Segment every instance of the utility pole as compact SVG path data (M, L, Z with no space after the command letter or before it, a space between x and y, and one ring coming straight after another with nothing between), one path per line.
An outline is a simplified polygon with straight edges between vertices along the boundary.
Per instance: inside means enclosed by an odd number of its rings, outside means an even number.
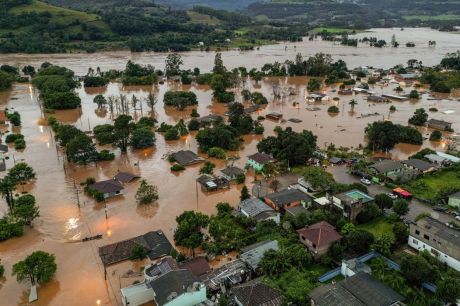
M80 209L80 203L79 196L79 192L75 182L75 179L73 182L74 188L76 195L78 208Z

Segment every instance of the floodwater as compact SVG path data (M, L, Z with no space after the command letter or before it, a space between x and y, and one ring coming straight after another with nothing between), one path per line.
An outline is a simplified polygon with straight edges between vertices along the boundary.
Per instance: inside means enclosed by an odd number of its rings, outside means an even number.
M27 305L29 285L17 283L11 275L12 265L34 251L41 250L56 254L58 268L55 280L39 288L37 305L98 305L121 305L119 289L132 283L139 278L128 273L129 269L138 273L146 263L130 261L107 268L108 281L104 281L104 271L97 251L99 246L136 236L152 230L162 229L171 241L175 225L175 217L185 210L197 210L207 214L215 213L215 204L223 200L236 206L242 185L234 185L228 190L206 194L201 191L195 182L201 165L193 166L178 174L170 173L170 163L163 158L166 153L182 149L197 150L197 145L193 134L176 141L165 141L161 134L156 134L156 146L151 149L132 151L122 157L116 148L116 159L111 162L102 162L85 166L74 166L63 162L63 154L57 149L51 129L46 124L37 99L38 93L28 84L15 84L11 91L0 93L0 106L14 109L21 113L23 124L19 131L26 136L27 148L19 152L12 148L8 154L7 168L11 168L15 162L23 160L32 165L37 174L37 180L24 188L36 196L41 215L32 228L27 228L24 236L0 243L0 259L6 270L6 278L0 281L0 305ZM365 144L364 127L369 123L384 118L404 125L417 107L436 107L441 111L429 117L454 122L453 129L460 131L460 104L455 95L432 100L427 93L418 101L393 102L398 111L390 114L388 103L368 104L363 95L338 96L334 87L322 89L332 100L309 105L305 101L307 77L290 78L266 78L258 84L248 82L249 89L263 92L270 102L265 108L253 114L253 118L272 112L280 112L285 120L297 117L302 123L264 121L265 135L272 135L275 125L290 126L297 131L308 129L318 136L318 145L322 147L330 143L340 146L357 148L361 144ZM191 110L179 111L163 106L162 95L169 89L181 89L194 91L199 99L198 112L202 116L214 113L224 114L226 106L212 101L211 92L206 86L182 86L172 83L149 87L125 87L117 83L111 83L106 88L77 90L82 100L82 110L59 111L54 114L60 121L72 124L83 130L92 129L95 125L110 122L115 114L96 112L96 105L92 101L97 94L108 96L122 93L128 96L146 97L150 90L154 90L160 99L153 114L160 122L175 123L182 118L189 119ZM134 172L158 187L160 199L156 204L139 207L134 198L139 182L126 185L125 194L104 204L98 204L83 194L79 183L88 177L94 177L98 180L111 178L118 170ZM75 69L81 75L90 66L100 66L104 69L123 67L129 53L111 53L90 55L28 56L16 55L0 56L0 62L8 58L7 64L14 64L13 58L30 63L37 63L46 60ZM240 157L234 164L243 168L247 155L255 152L261 136L247 135L240 151L230 153ZM186 54L184 60L189 66L212 67L213 57L209 54L196 52ZM236 51L224 54L224 63L229 66L244 65L256 57L250 51L247 58ZM394 158L404 158L420 149L420 146L398 145L391 153ZM275 101L272 94L274 85L285 91L292 86L297 94ZM274 53L268 52L253 64L279 60ZM376 93L392 93L396 84L386 87L374 86ZM79 242L81 238L103 233L103 239L87 242ZM149 114L149 108L143 103L142 111L130 111L136 117ZM334 116L327 113L329 105L337 105L342 112ZM444 149L446 144L425 141L423 146ZM142 62L146 63L157 55L141 54ZM353 97L358 103L352 113L348 103ZM225 166L223 161L211 160L217 164L216 173ZM252 187L253 173L247 173L247 186ZM6 211L6 203L2 200L0 207L0 215ZM442 110L455 110L452 115L443 114ZM319 107L319 111L309 111L306 107ZM233 53L240 57L230 60ZM361 114L380 114L366 117ZM349 53L354 50L341 47ZM2 132L10 128L4 125ZM299 102L298 106L293 106L293 102ZM321 50L309 50L313 53Z
M365 65L380 68L389 68L399 64L406 64L409 59L416 59L422 61L425 66L437 65L447 53L456 52L460 43L460 34L445 32L441 32L427 28L408 28L403 31L399 28L387 28L383 29L374 29L355 35L356 39L371 36L386 40L389 45L393 34L401 45L397 48L375 48L361 43L357 48L344 46L333 42L317 40L310 41L305 37L303 42L285 42L277 44L261 46L259 50L249 51L231 50L223 53L222 58L229 69L242 66L249 68L259 68L268 62L293 60L299 52L305 57L321 52L332 55L335 60L342 59L347 63L349 68L354 68ZM28 64L37 66L46 61L65 66L73 70L79 75L85 75L89 68L95 68L99 66L102 70L115 69L123 69L128 59L143 64L150 64L159 69L163 69L167 53L155 53L151 52L133 53L126 51L112 51L89 54L82 53L66 54L12 54L0 55L0 63L5 63L22 66ZM191 69L198 66L203 72L212 70L214 53L201 51L181 52L185 69ZM404 45L408 42L413 42L417 45L410 49ZM437 42L435 47L428 47L429 40Z

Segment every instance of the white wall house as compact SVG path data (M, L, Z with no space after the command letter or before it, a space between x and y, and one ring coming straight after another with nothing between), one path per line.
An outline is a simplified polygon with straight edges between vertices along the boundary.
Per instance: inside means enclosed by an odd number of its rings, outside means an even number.
M413 248L418 250L419 251L427 250L431 255L435 257L440 261L447 264L450 267L458 271L460 271L460 260L454 258L444 253L440 250L434 247L429 245L421 240L417 239L417 237L409 236L409 240L408 244Z

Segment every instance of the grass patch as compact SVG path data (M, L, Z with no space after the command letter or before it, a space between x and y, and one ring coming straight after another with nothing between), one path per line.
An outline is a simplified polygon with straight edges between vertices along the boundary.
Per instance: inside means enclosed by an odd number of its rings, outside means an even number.
M376 237L381 235L385 233L390 235L394 237L392 230L392 224L387 221L384 217L380 217L368 223L364 224L357 225L357 228L360 229L365 230L371 233Z
M191 18L191 23L195 23L211 25L217 25L221 23L222 22L218 19L214 17L209 15L203 14L193 11L187 11L188 16Z
M315 34L320 33L324 31L326 31L330 33L338 34L345 33L352 34L364 32L364 30L351 29L345 28L324 27L323 27L320 27L316 28L312 29L314 30L309 31L309 34Z
M423 198L429 200L434 200L440 190L445 190L451 188L456 188L460 189L460 172L456 168L452 169L448 169L434 173L430 175L427 175L407 183L404 187L412 193L417 197Z

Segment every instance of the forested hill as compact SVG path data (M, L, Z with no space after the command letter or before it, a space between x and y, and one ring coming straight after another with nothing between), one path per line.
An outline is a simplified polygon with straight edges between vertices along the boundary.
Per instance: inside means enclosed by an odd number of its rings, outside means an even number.
M156 4L151 0L82 0L76 1L62 0L48 0L48 3L36 0L0 0L0 52L5 53L21 52L36 53L70 52L77 50L92 52L103 49L129 49L133 51L184 51L199 47L206 48L251 48L260 44L278 40L298 40L308 31L305 26L292 26L282 23L271 24L266 22L256 22L249 16L223 10L217 10L207 7L195 7L189 10L174 9ZM50 4L51 1L64 6L74 2L71 8Z

